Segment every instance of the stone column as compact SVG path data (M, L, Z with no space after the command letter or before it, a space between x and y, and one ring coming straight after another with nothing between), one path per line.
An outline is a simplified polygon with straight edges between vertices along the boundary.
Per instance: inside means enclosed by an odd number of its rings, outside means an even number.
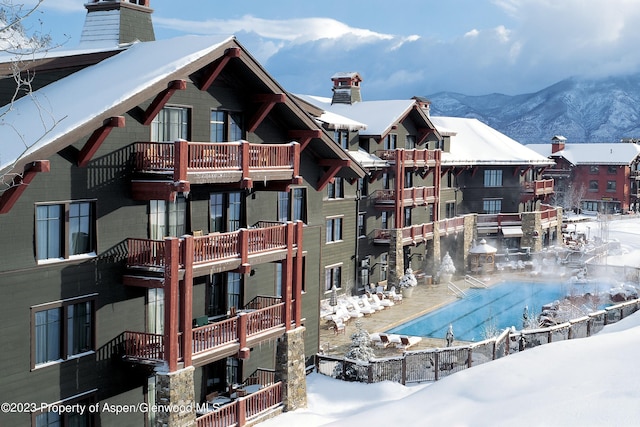
M540 252L542 249L542 237L541 214L539 211L534 212L522 212L522 229L523 235L521 239L521 247L530 247L532 252Z
M400 279L404 274L405 269L404 265L403 238L402 234L403 230L401 229L392 229L390 232L390 241L388 257L388 281L387 290L392 286L397 286Z
M172 372L156 372L156 405L172 405L172 410L168 412L156 412L156 427L191 427L196 425L195 402L194 373L196 369L192 366Z
M283 337L279 339L277 346L275 380L282 381L283 393L283 403L285 412L307 407L306 386L305 352L304 337L305 327L301 327L287 331Z
M475 233L477 221L477 214L470 214L464 216L463 249L463 261L464 271L468 270L468 254L473 244L473 242L476 237L476 233Z

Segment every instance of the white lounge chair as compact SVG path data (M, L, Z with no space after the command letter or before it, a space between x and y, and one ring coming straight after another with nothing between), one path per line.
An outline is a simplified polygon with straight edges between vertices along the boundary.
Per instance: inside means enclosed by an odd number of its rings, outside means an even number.
M371 307L363 307L365 306L361 305L361 301L360 298L356 297L352 297L351 296L350 301L353 306L353 310L362 313L362 315L367 316L371 314L375 313L375 309Z
M373 303L379 305L385 308L390 307L394 305L394 302L388 299L380 299L377 294L372 294Z
M396 293L395 288L395 286L392 286L391 290L389 291L388 296L394 303L395 304L401 304L402 302L403 297L402 294Z
M405 349L405 350L414 345L420 342L423 339L421 338L422 337L401 335L400 337L399 335L400 341L400 345L395 345L399 348Z
M379 311L384 309L385 308L380 305L375 303L370 302L367 296L368 295L362 295L361 300L364 308L368 308L372 309L376 311Z

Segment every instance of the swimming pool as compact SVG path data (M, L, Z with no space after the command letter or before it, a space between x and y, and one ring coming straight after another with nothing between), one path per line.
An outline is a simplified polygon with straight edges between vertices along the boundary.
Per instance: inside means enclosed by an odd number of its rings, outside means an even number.
M487 331L501 331L512 326L519 330L523 328L523 313L526 306L531 316L540 314L542 306L571 294L588 292L597 293L596 284L583 285L576 285L568 283L547 283L505 282L487 289L470 289L465 297L440 309L420 317L388 331L389 333L436 338L444 338L449 324L452 325L456 340L471 341L480 341L487 338Z

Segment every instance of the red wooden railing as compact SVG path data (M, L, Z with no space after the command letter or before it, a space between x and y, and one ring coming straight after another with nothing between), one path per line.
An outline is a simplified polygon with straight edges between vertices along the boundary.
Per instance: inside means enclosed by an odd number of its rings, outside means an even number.
M237 399L232 402L202 416L196 419L196 427L223 427L236 426L240 427L244 426L246 422L281 405L282 403L282 382L265 387L258 391Z
M262 228L242 229L233 232L223 233L216 233L194 237L194 264L199 264L229 259L240 258L259 253L287 248L287 224L277 224ZM128 255L127 260L127 266L163 268L165 266L164 251L165 242L156 240L131 238L127 240ZM297 228L293 227L293 240L297 242ZM180 250L180 266L184 266L184 259ZM181 246L184 239L180 239Z
M404 203L419 205L435 201L435 193L436 195L435 187L413 187L409 188L403 189L402 199ZM372 195L376 202L382 204L392 204L396 202L395 197L396 193L395 190L376 190Z
M164 336L160 334L157 334L141 332L125 331L124 333L125 355L132 358L151 360L164 360Z
M284 303L280 303L272 306L245 313L247 325L247 337L275 327L279 327L284 325Z
M464 217L456 217L454 218L448 218L438 221L438 224L440 233L446 233L452 231L459 231L463 229L464 225Z
M208 351L218 346L238 341L238 317L233 318L192 329L193 339L193 353L196 354L201 352Z
M404 163L408 163L430 165L435 165L440 158L440 150L412 149L395 149L391 150L380 150L375 153L383 160L394 161L398 159L398 152L401 152L402 160Z
M549 194L554 192L554 179L548 179L544 180L528 181L523 183L523 187L524 191L531 192L536 196L541 195Z
M243 170L245 156L247 166L251 169L296 169L297 155L299 151L299 144L295 143L283 144L254 144L246 141L219 143L210 143L178 141L174 143L158 142L139 142L135 143L136 163L136 169L144 171L172 171L176 166L176 146L181 143L187 143L188 150L186 165L187 169L199 171L220 169Z

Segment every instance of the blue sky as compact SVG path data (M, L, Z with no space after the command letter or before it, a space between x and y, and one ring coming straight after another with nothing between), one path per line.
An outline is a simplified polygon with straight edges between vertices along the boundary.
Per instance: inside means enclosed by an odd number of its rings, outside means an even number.
M263 0L151 0L156 37L160 39L187 34L234 34L275 79L291 92L330 96L330 76L337 71L357 71L363 76L362 95L367 100L411 97L449 91L478 95L496 92L510 94L534 92L573 75L596 77L639 72L640 57L637 53L640 37L637 25L640 20L640 0L353 0L349 1ZM44 0L36 17L41 23L43 30L71 48L78 42L86 11L83 0ZM24 0L27 5L36 0Z

